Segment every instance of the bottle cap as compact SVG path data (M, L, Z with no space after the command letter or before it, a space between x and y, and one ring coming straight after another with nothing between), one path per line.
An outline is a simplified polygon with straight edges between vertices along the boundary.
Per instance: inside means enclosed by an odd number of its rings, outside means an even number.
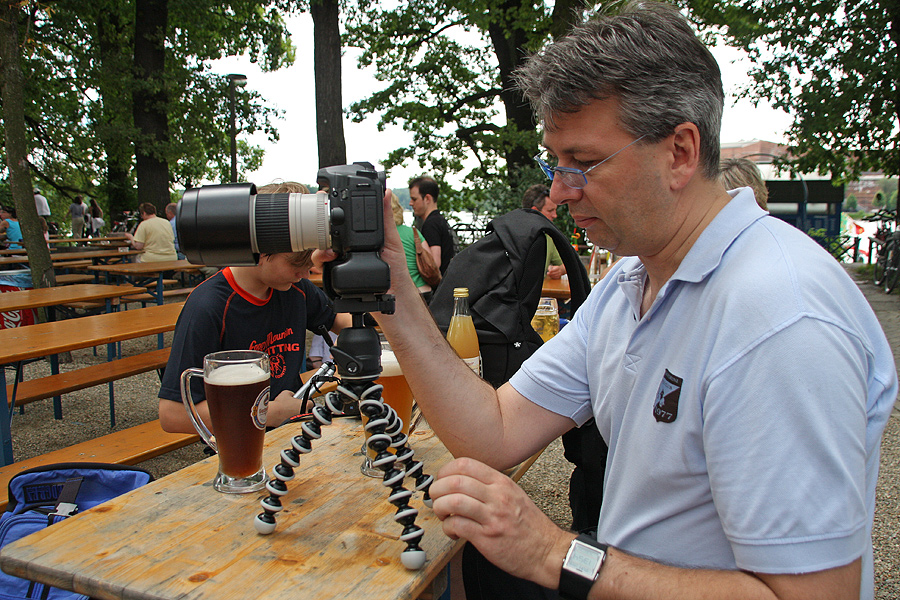
M461 287L459 288L454 288L454 297L468 297L469 293L468 288Z

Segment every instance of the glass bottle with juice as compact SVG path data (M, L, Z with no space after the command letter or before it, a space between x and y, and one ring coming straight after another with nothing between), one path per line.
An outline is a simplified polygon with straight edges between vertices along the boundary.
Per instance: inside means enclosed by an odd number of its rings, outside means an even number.
M480 376L482 375L481 357L477 336L472 317L469 311L468 298L468 288L454 288L454 309L447 335L447 340L461 359L476 373Z

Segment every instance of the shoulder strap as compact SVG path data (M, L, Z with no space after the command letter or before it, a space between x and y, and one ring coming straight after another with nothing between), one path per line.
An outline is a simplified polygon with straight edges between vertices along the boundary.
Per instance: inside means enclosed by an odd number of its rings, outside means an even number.
M77 495L84 478L80 476L68 478L65 482L57 500L54 512L48 515L48 526L77 513L78 509L76 502Z

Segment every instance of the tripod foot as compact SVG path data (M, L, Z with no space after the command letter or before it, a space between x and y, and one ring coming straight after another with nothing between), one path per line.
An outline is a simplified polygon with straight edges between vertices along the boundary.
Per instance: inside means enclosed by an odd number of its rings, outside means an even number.
M426 559L426 552L418 548L408 548L401 553L401 561L404 567L410 570L420 570L425 565Z

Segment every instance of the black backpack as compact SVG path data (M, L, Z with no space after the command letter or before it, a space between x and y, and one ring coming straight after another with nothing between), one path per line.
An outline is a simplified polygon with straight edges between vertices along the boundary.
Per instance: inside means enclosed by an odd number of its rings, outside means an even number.
M452 316L454 287L469 288L469 305L479 341L484 378L497 388L507 381L543 342L530 324L542 293L548 234L553 241L566 267L571 294L571 315L581 306L591 289L585 267L565 236L542 213L529 209L517 209L493 220L488 226L488 234L453 257L429 306L438 325L445 336ZM570 503L573 514L573 528L579 530L596 526L601 500L607 448L592 420L580 428L574 428L563 436L565 457L576 466L570 484Z
M484 378L497 387L506 382L543 342L530 324L541 296L546 256L546 234L551 236L566 266L571 292L572 313L582 304L590 290L586 270L565 236L544 215L529 209L517 209L493 220L487 227L488 234L463 250L453 258L429 306L439 327L445 335L452 316L454 287L469 288L469 305L478 337L481 352Z

